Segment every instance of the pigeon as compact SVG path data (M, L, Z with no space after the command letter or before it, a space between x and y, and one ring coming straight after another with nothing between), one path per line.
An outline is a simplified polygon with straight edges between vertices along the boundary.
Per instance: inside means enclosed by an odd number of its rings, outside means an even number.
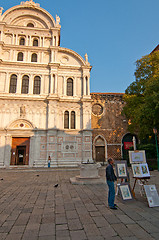
M54 187L58 187L58 184L55 184Z

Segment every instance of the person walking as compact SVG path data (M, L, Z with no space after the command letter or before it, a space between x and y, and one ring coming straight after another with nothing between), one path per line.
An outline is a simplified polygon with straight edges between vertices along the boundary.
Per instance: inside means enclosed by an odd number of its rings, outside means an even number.
M106 176L107 184L109 189L108 196L108 204L110 208L110 209L117 210L117 206L118 205L114 204L115 196L115 192L114 181L118 180L117 179L117 178L114 172L113 167L114 161L111 157L109 160L108 158L108 163L109 163L107 167L106 168Z

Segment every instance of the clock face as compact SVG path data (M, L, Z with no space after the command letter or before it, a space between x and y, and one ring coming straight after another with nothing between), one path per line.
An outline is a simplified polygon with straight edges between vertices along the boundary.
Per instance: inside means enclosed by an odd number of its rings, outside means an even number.
M94 115L101 115L103 112L103 107L99 104L94 104L92 107L92 111Z

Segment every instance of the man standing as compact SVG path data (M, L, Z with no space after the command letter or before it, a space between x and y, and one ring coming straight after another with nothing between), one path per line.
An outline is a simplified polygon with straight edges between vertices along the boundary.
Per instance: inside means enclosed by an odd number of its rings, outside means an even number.
M116 182L117 178L114 172L113 168L114 160L110 158L109 160L108 158L108 162L109 164L106 168L106 178L109 190L108 195L108 204L110 208L110 209L117 210L116 204L114 204L115 197L115 193L114 182L115 180Z

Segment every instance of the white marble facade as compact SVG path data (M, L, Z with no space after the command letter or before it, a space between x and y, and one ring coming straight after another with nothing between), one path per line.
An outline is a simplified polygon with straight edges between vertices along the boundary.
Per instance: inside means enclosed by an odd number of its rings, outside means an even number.
M90 73L91 67L89 63L87 53L84 60L78 53L66 48L60 47L60 19L57 15L55 20L49 13L31 0L13 7L3 12L2 6L0 9L0 167L7 167L11 165L23 165L39 167L47 166L49 155L51 158L51 166L75 166L82 161L88 159L92 159L92 141L91 118ZM26 137L28 140L28 151L23 141Z

